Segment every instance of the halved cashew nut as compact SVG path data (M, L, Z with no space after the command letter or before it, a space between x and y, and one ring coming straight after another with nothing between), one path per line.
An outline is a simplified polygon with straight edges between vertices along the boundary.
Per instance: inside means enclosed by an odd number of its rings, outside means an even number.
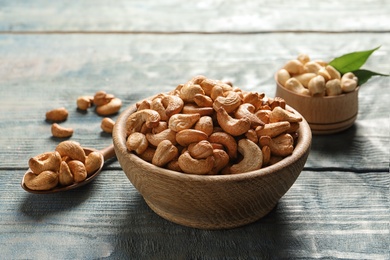
M70 141L66 141L59 143L55 149L61 156L61 157L65 157L66 156L72 159L77 160L83 163L85 162L85 158L86 156L84 150L78 142L72 141L68 140Z
M87 176L89 176L96 172L103 164L104 163L104 159L101 153L97 151L92 151L94 152L89 153L85 161L85 167L87 172Z
M24 177L24 182L27 187L32 190L48 190L54 188L58 183L59 178L57 173L52 171L46 170L37 175L31 172L26 173Z
M101 124L101 128L104 132L108 133L112 133L114 125L115 125L115 121L108 117L106 117L102 119Z
M218 149L214 149L213 152L214 162L214 166L210 173L211 174L218 174L222 169L228 165L230 160L229 156L224 150Z
M193 129L186 129L181 131L176 134L176 139L177 143L183 146L187 146L192 143L197 143L203 140L207 140L208 138L207 134L201 131Z
M51 130L52 136L59 138L66 138L72 136L74 131L72 128L69 128L63 127L56 123L54 123L53 125L52 123Z
M213 132L213 121L212 117L208 116L202 116L196 123L194 127L194 129L202 131L208 135L209 137Z
M217 120L222 129L226 132L234 136L238 136L245 133L250 129L251 125L251 124L250 120L246 117L238 119L232 118L226 111L223 107L221 107L217 109Z
M94 97L90 96L82 96L78 97L76 102L77 106L77 108L84 111L86 110L92 106Z
M246 94L245 94L243 98L243 103L247 103L252 104L255 108L256 112L263 104L263 99L265 96L265 94L263 93L254 92L250 92Z
M77 160L73 160L69 162L68 161L68 166L73 176L74 182L81 182L85 180L87 176L87 172L84 164L81 162Z
M46 119L47 121L56 122L61 122L66 120L68 116L68 111L63 107L59 108L57 108L46 112Z
M179 156L178 161L180 167L183 171L184 173L202 175L209 173L213 168L215 159L212 155L204 159L195 159L191 157L190 153L187 151L185 152Z
M30 169L33 173L37 175L44 171L48 171L47 170L55 172L59 170L61 162L61 155L57 152L47 152L36 156L29 159L29 165Z
M154 165L162 167L172 160L178 156L178 151L177 147L172 144L169 140L165 140L161 142L160 142L157 147L153 157L152 162Z
M73 174L71 172L67 163L68 162L63 161L61 164L58 177L59 177L59 184L63 186L67 186L73 184L74 182Z
M189 129L200 119L200 115L198 114L176 114L172 116L171 116L168 123L168 127L172 130L176 132L179 132L185 129Z
M242 173L251 171L259 169L262 167L263 159L263 155L261 150L259 146L253 142L248 139L240 139L238 142L238 150L240 154L242 154L243 158L239 163L235 164L230 167L230 172L231 174Z
M130 134L135 132L139 132L144 124L145 124L146 127L151 128L158 126L160 120L160 116L159 113L151 109L143 109L132 114L127 118L126 123L127 135L131 135Z
M96 107L96 111L99 115L106 116L111 115L117 113L120 109L122 105L122 101L118 98L113 98L106 104L99 106Z
M126 146L129 151L134 151L138 154L143 154L146 150L147 149L149 144L146 137L143 133L137 132L133 132L135 133L130 134L127 139L126 142Z

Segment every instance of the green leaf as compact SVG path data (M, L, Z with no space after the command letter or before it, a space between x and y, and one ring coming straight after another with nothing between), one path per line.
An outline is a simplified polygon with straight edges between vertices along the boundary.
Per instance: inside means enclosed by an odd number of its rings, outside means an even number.
M375 72L369 70L359 69L351 72L355 74L354 75L358 78L358 86L363 86L361 85L365 83L373 76L390 76L388 75Z
M349 53L333 59L329 64L335 68L341 73L344 74L348 72L359 70L362 65L363 65L373 52L380 48L380 46L378 46L378 47L371 50L356 52Z

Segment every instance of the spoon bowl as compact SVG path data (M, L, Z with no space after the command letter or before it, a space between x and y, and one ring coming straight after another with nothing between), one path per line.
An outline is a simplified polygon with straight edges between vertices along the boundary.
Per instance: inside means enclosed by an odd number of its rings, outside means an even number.
M28 172L32 172L31 171L30 169L27 170L22 179L21 184L22 188L28 192L38 194L47 194L60 192L78 188L87 184L94 180L99 174L104 166L104 162L114 157L115 153L113 145L111 145L97 152L99 152L100 153L103 159L99 169L85 179L84 181L76 183L66 186L58 186L52 189L48 190L32 190L28 188L25 184L25 176ZM83 148L86 155L94 151L98 151L95 149L89 148Z

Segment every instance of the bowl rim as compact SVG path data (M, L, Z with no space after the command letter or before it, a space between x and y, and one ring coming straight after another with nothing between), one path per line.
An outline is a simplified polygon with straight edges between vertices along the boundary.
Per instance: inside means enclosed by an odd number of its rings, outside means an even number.
M319 98L326 99L339 99L358 91L359 91L360 86L357 86L353 91L334 96L309 96L300 94L292 91L284 87L277 79L277 71L274 76L275 81L277 85L277 87L279 87L283 89L285 91L296 96L303 97L301 98L314 99L312 98L321 99Z
M256 177L269 175L275 172L288 167L300 159L304 154L310 150L312 138L312 133L309 125L302 115L290 106L286 105L287 108L302 117L298 131L298 138L292 154L284 158L280 161L272 165L256 170L237 174L219 175L202 175L190 174L179 172L156 166L142 159L134 153L128 152L125 144L126 142L126 134L125 123L128 116L136 111L136 105L134 104L130 106L120 114L114 126L113 133L113 141L116 152L121 153L126 157L133 160L137 164L142 164L146 165L154 171L158 171L162 175L171 178L179 178L185 180L200 182L205 181L223 182L228 181L240 181L250 179Z

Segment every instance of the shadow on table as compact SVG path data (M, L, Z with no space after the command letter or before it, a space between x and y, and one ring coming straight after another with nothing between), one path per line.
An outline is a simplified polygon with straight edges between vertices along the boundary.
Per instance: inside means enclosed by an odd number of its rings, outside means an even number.
M85 201L90 197L93 190L91 186L95 184L92 182L88 184L77 189L51 194L35 194L29 193L25 196L24 200L20 205L19 210L23 215L27 216L36 220L41 220L59 212L67 211L73 208L77 208L77 206Z
M117 242L112 257L117 258L134 259L141 256L148 259L206 259L210 258L217 259L225 258L229 259L246 258L268 258L289 257L289 252L296 244L294 236L290 231L294 229L289 222L283 219L283 205L278 205L266 216L254 223L242 227L225 230L202 230L183 226L173 223L162 218L153 212L144 201L141 196L137 196L137 201L138 215L136 216L129 212L126 220L118 227Z

